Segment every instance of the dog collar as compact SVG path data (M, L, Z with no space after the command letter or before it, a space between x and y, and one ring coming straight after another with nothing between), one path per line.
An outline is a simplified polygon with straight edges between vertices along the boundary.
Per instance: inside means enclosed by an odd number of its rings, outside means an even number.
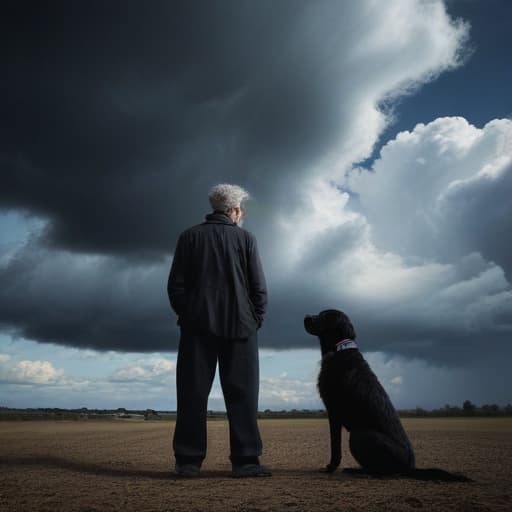
M330 351L326 353L325 354L322 358L322 362L330 359L335 356L335 354L339 351L341 351L349 349L358 349L358 345L357 344L354 340L350 339L345 339L335 344L336 349L334 351Z
M358 347L357 343L352 339L345 339L336 343L336 351L342 351L348 349L357 349Z

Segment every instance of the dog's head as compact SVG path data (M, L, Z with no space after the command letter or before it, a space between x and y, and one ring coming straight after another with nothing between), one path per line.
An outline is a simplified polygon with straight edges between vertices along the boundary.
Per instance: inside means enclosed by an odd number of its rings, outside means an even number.
M350 318L343 312L338 310L330 309L321 312L317 315L306 315L304 319L304 325L305 329L308 333L319 337L321 344L322 354L335 350L335 344L344 339L356 339L356 334Z

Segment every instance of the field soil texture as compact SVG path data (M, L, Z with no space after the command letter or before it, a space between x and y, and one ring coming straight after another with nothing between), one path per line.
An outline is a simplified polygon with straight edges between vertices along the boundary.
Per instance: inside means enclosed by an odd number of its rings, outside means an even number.
M60 422L51 421L0 422L0 511L99 511L272 511L382 511L386 510L465 511L512 511L512 418L472 419L410 419L402 420L416 451L417 466L421 468L436 467L468 476L473 482L454 482L419 481L409 478L372 478L339 470L330 476L317 471L329 461L328 421L317 419L260 420L260 425L264 446L262 462L273 470L273 478L233 479L230 475L228 428L226 420L208 422L208 455L204 463L201 477L195 480L174 478L171 445L174 422L139 420ZM344 431L342 467L356 468L357 464L349 453L347 436Z

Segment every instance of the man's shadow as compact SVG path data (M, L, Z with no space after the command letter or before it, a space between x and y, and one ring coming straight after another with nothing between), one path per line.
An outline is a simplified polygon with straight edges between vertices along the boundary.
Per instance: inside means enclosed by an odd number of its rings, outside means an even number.
M172 469L162 470L146 470L125 468L119 469L94 463L72 461L61 457L47 456L5 456L0 458L0 464L12 466L34 466L58 468L80 473L127 478L140 477L161 480L183 480L183 478L176 475ZM397 475L379 476L371 475L360 468L346 468L331 474L322 473L318 470L298 469L278 469L273 471L274 476L306 476L310 479L321 479L330 478L343 480L350 479L394 479L406 477L417 480L436 481L471 482L471 480L461 475L449 473L441 470L417 470L417 475ZM227 470L205 470L201 472L201 478L226 478L231 476L231 472ZM432 475L431 471L438 472Z
M66 459L61 457L47 456L31 456L21 457L0 457L0 464L12 465L50 467L63 469L79 473L83 473L113 477L142 477L156 479L163 479L167 480L174 477L174 473L171 469L159 471L158 470L122 469L118 469L94 463L80 462Z

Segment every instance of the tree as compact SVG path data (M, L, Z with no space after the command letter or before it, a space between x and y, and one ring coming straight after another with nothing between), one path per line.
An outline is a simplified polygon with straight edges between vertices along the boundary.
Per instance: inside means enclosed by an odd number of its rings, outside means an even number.
M495 416L499 415L499 406L496 404L484 404L481 409L482 409L484 416Z
M476 408L476 406L470 401L468 400L464 401L464 402L462 407L465 415L470 416L474 415Z

